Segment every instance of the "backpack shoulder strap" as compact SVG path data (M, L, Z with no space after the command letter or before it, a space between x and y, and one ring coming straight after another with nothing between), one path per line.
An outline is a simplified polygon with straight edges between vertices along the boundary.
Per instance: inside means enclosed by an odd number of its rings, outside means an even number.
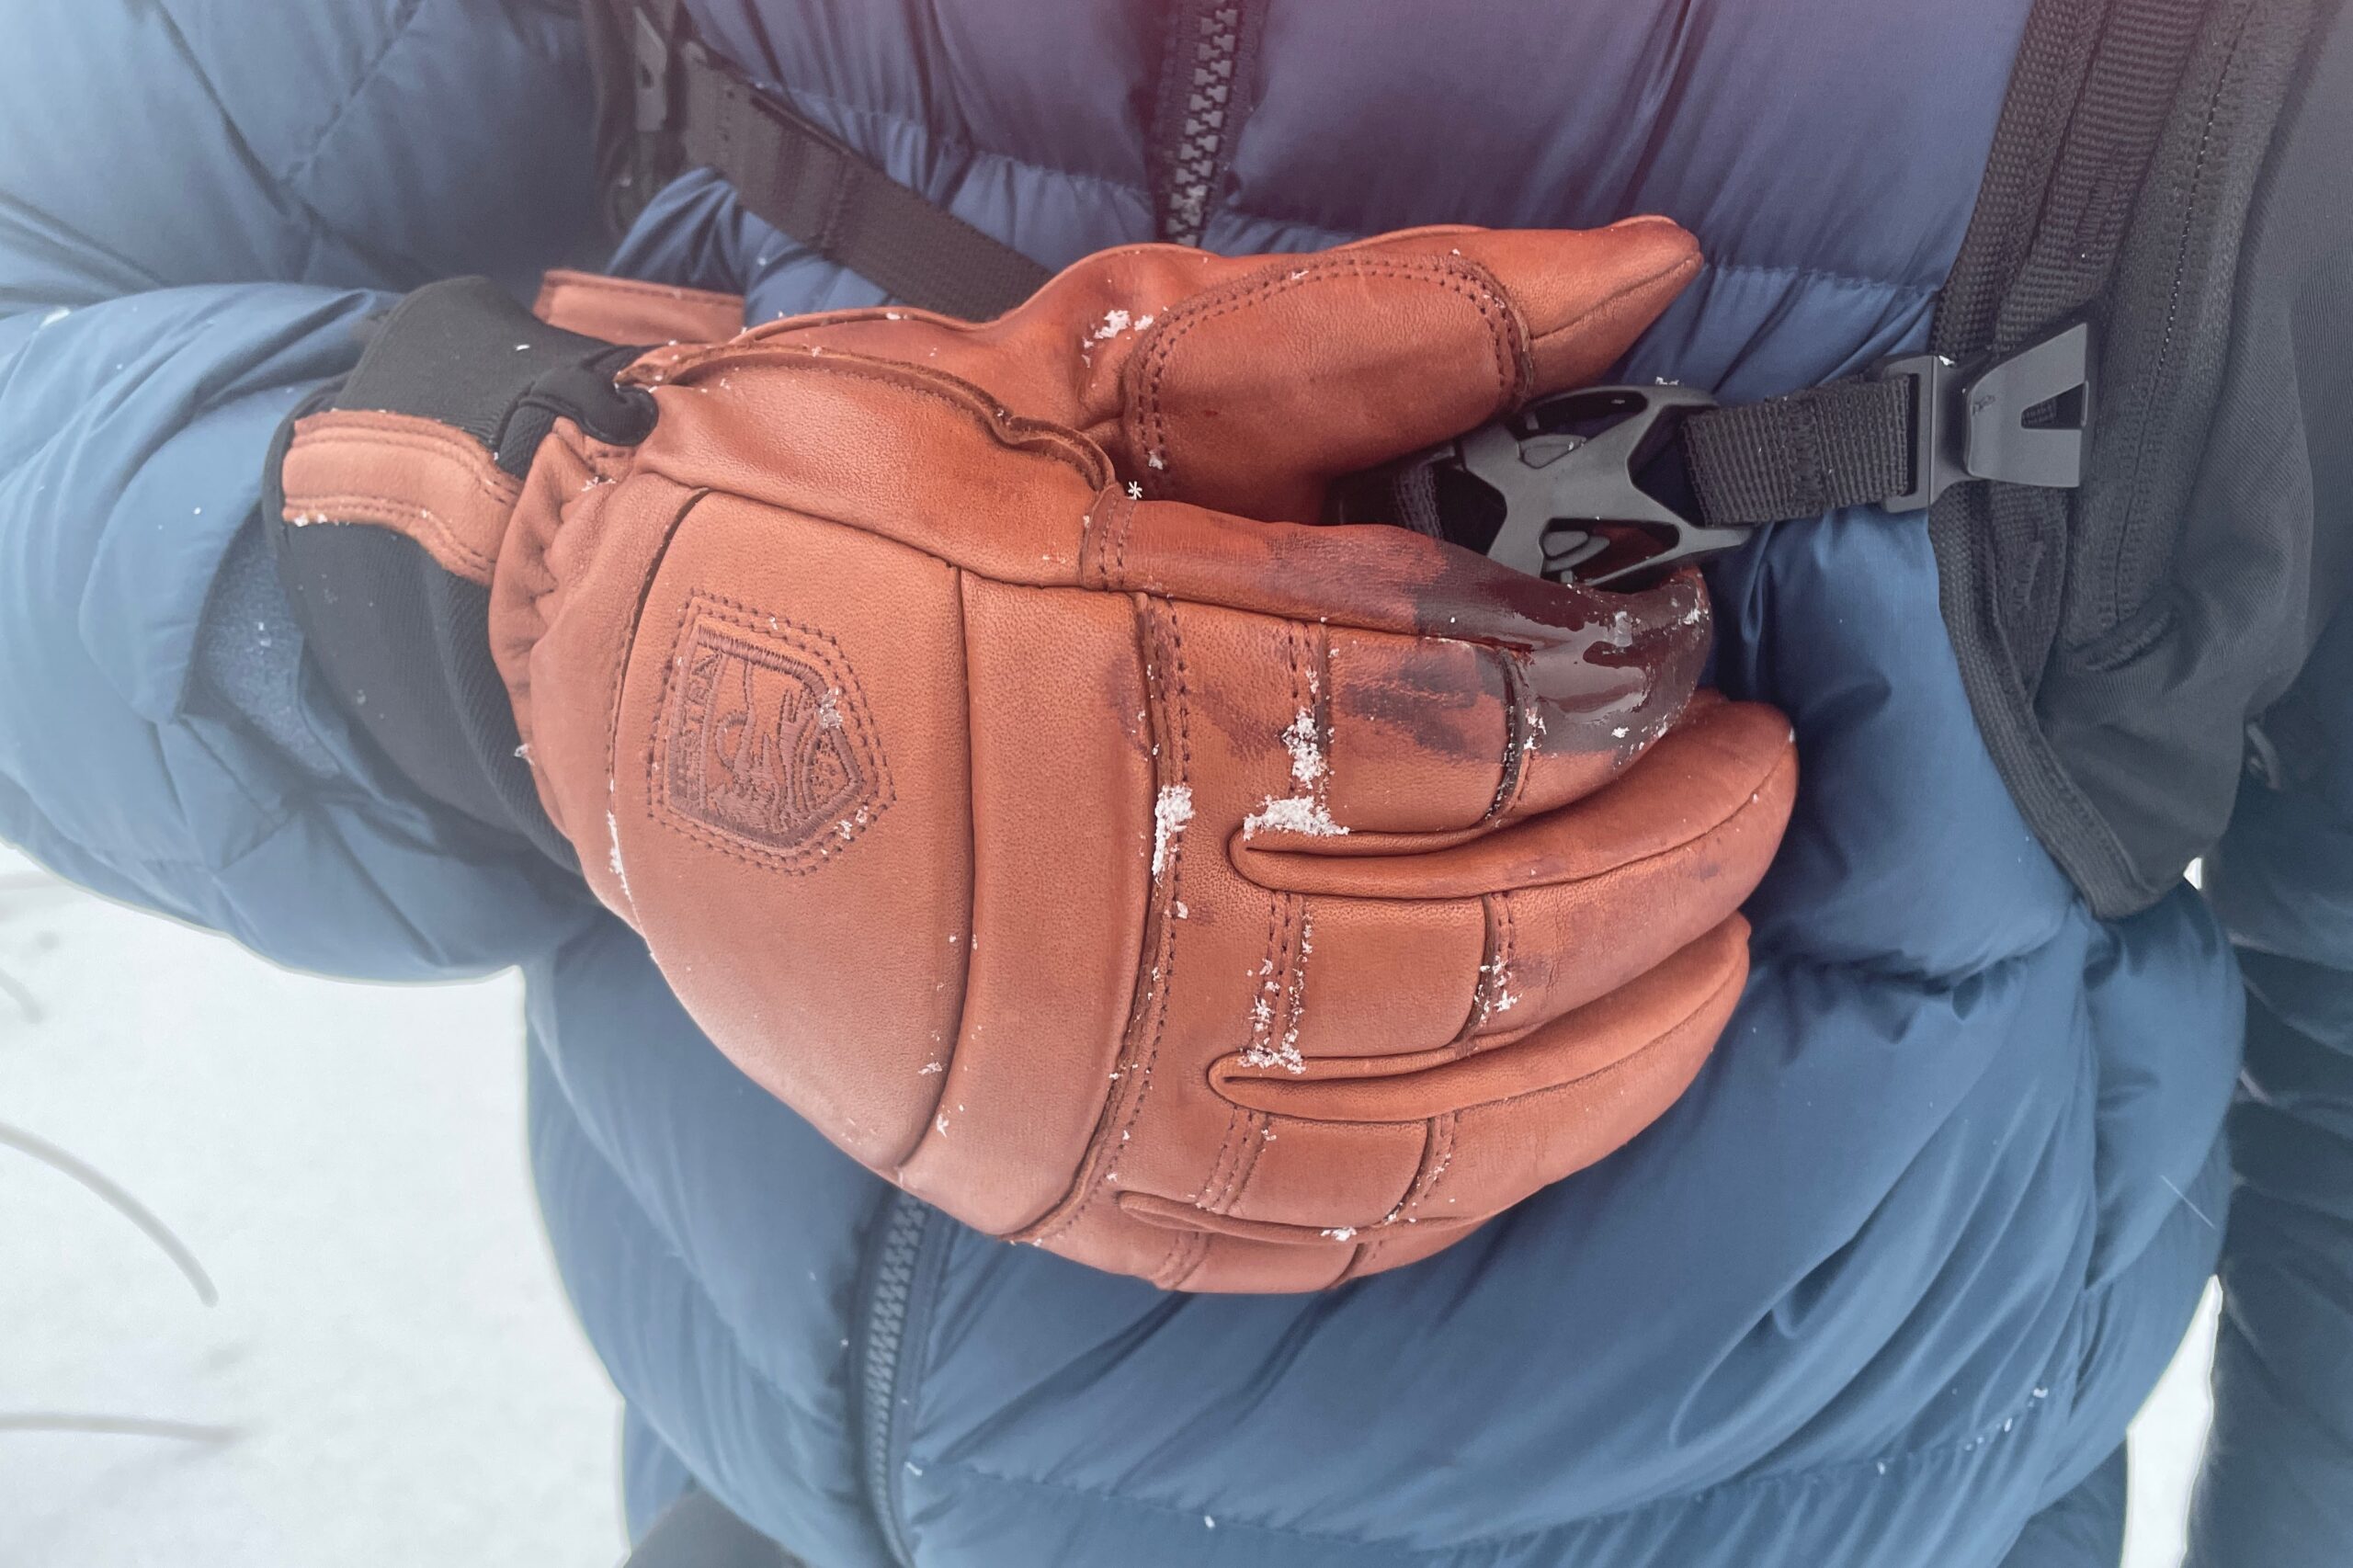
M808 248L916 307L974 321L992 318L1025 300L1051 277L1047 268L903 184L798 112L780 91L762 87L698 40L680 0L587 0L593 60L599 77L598 152L610 220L624 228L667 182L688 167L709 166L730 182L746 209Z
M2245 635L2257 602L2295 600L2311 517L2259 520L2251 507L2195 507L2192 488L2232 454L2211 440L2226 369L2256 348L2241 317L2269 285L2244 271L2251 206L2278 151L2276 131L2325 7L2315 0L2038 0L2031 13L1972 221L1937 310L1930 347L1949 359L2011 350L2067 320L2098 324L2100 388L2079 488L2072 493L2000 484L1961 487L1929 514L1945 620L1980 731L2022 814L2097 915L2118 918L2161 899L2222 832L2237 786L2246 722L2302 661L2301 652ZM2260 379L2284 367L2239 364Z

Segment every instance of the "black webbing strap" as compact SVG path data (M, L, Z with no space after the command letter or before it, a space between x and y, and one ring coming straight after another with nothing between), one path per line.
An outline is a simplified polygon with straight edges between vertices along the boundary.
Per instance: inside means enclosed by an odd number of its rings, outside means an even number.
M989 320L1028 299L1051 275L1048 269L898 181L800 114L776 92L758 85L695 40L680 0L598 0L625 13L634 74L632 100L636 149L630 177L643 200L683 168L707 165L730 182L745 208L818 255L864 278L907 304L969 320Z
M1683 454L1702 520L1712 527L1751 526L1817 516L1843 507L1885 503L1915 491L1914 381L1846 380L1789 396L1693 415L1682 425Z

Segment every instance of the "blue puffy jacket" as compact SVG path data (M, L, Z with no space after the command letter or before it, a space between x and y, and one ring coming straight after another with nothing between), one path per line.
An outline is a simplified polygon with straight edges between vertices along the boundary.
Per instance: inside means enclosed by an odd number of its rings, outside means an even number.
M2086 1568L2117 1561L2124 1427L2177 1343L2219 1252L2228 1290L2219 1434L2196 1528L2205 1568L2341 1565L2353 1537L2353 628L2325 642L2311 670L2333 766L2305 792L2250 791L2206 900L2188 887L2131 921L2096 922L2020 821L1972 723L1919 523L1860 510L1777 528L1714 567L1721 685L1791 714L1805 778L1787 846L1754 903L1756 967L1738 1018L1688 1096L1636 1142L1427 1263L1313 1297L1188 1299L980 1238L879 1183L733 1071L684 1017L631 932L526 851L483 842L390 776L311 678L255 527L264 447L294 402L354 362L361 324L395 292L438 277L576 263L746 294L755 317L870 301L876 291L767 230L706 174L665 191L613 258L595 244L587 74L570 0L17 0L0 25L0 834L84 883L220 929L290 965L374 978L528 971L534 1168L567 1287L629 1406L626 1473L635 1522L697 1483L819 1568ZM1699 233L1711 264L1627 367L1749 399L1816 382L1918 342L1971 212L2028 0L1643 0L1538 9L1476 1L697 0L705 35L890 171L1049 265L1156 233L1152 121L1168 19L1247 14L1229 167L1184 222L1217 250L1302 248L1420 222L1572 227L1663 210ZM2235 937L2256 1000L2234 1187L2223 1135L2247 1015Z

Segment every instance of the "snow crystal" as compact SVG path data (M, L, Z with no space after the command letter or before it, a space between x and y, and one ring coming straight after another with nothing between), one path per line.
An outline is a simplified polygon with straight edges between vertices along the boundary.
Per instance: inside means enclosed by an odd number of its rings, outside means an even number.
M1303 787L1313 787L1325 777L1327 767L1314 717L1307 708L1298 710L1294 722L1281 733L1281 740L1290 755L1292 777Z
M624 900L633 903L633 896L631 892L619 839L617 813L609 809L606 815L609 844L608 867L618 882Z
M1333 820L1324 801L1309 797L1294 797L1278 800L1270 797L1263 801L1260 809L1244 819L1244 835L1246 841L1263 831L1279 831L1309 836L1339 836L1347 835L1349 829Z
M1092 332L1090 341L1108 341L1131 330L1140 333L1147 329L1154 324L1155 317L1149 313L1134 316L1125 309L1108 310L1101 323Z
M1304 1074L1306 1063L1293 1039L1288 1036L1283 1041L1256 1040L1237 1053L1237 1059L1245 1065L1255 1069L1279 1068L1295 1074Z
M1478 1005L1482 1025L1495 1014L1509 1011L1524 998L1509 991L1510 980L1507 963L1498 960L1480 966L1481 980Z
M1194 810L1191 790L1188 785L1165 786L1159 792L1154 808L1154 840L1150 871L1155 880L1163 875L1168 861L1171 844L1191 821Z
M820 699L817 708L817 722L820 728L825 730L840 730L843 726L843 720L838 709L839 688L830 687Z
M1324 1238L1344 1243L1352 1240L1358 1233L1355 1226L1340 1226L1323 1230L1321 1233Z
M1307 1065L1298 1045L1305 1016L1305 956L1312 951L1313 920L1302 918L1298 960L1280 975L1264 980L1251 1007L1252 1040L1237 1053L1244 1064L1258 1068L1279 1067L1295 1074L1303 1074ZM1286 1005L1287 1025L1279 1040L1273 1036L1277 1013L1268 994L1279 994ZM1259 975L1273 975L1274 964L1270 958L1259 967Z
M1142 485L1138 482L1130 481L1127 487L1130 498L1139 500L1142 499L1144 494Z

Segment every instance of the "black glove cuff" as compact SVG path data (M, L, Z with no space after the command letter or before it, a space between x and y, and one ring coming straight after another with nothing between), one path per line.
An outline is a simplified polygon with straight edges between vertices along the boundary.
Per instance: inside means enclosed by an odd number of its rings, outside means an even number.
M377 527L285 522L280 470L298 419L330 409L383 411L430 418L461 430L483 445L502 470L521 479L554 421L569 417L591 438L624 446L643 439L656 417L653 399L640 389L615 387L612 375L639 352L548 326L484 278L435 283L408 296L378 324L351 376L313 394L282 424L265 465L264 523L313 665L354 722L426 797L496 831L521 835L556 862L576 869L576 857L541 809L528 763L521 757L508 693L489 653L487 587L450 574L408 537Z

